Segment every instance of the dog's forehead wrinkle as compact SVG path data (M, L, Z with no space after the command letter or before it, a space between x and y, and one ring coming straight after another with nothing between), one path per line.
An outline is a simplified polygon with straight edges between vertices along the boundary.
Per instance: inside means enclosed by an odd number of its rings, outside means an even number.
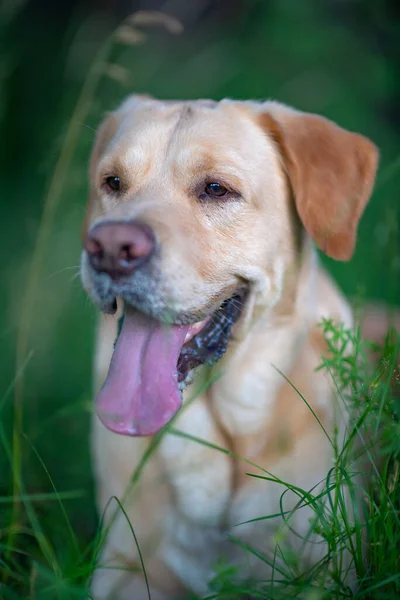
M178 121L178 125L185 122L185 121L190 119L194 114L194 110L192 105L190 104L184 104L181 109L180 116Z
M142 115L138 114L128 115L123 119L111 145L112 154L122 159L126 168L131 169L137 169L145 163L149 163L149 167L153 171L158 169L167 155L176 131L179 127L180 119L184 121L187 114L188 108L175 107L167 112L157 109L150 113Z
M186 146L191 139L195 139L204 129L210 119L213 118L215 126L219 126L219 119L215 121L215 115L210 111L211 107L215 107L217 103L212 103L212 101L188 101L177 106L177 112L175 115L175 122L171 129L167 145L167 150L166 155L169 155L171 152Z

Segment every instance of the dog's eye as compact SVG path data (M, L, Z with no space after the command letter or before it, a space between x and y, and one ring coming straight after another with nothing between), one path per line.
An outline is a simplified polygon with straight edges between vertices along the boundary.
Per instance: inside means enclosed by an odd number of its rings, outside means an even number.
M213 182L206 185L205 189L205 193L209 196L214 197L222 197L228 193L228 191L225 187L218 183Z
M111 176L106 178L105 183L106 187L111 191L119 191L120 189L120 178L115 176Z

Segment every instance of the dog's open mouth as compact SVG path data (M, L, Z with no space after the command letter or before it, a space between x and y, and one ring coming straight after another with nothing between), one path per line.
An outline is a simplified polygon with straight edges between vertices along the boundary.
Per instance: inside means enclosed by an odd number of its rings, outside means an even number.
M185 382L190 371L201 364L213 364L225 353L230 336L232 328L239 316L243 307L244 296L244 292L239 292L224 302L218 310L210 317L201 322L191 326L187 335L179 356L177 367L179 382Z
M219 309L203 321L189 325L173 325L167 326L127 306L107 378L96 400L96 411L104 425L113 431L121 434L138 436L151 435L157 432L172 419L181 406L181 391L188 382L192 369L203 364L212 364L218 360L226 350L231 333L232 327L239 317L242 310L245 297L245 291L240 290L222 304Z

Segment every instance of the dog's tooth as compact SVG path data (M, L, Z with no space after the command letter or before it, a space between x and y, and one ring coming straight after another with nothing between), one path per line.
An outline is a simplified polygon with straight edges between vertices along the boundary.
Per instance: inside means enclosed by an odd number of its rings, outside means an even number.
M198 322L190 326L188 333L186 335L184 343L188 342L189 341L202 330L209 320L209 318L208 318Z
M178 389L182 392L193 382L194 376L194 369L191 369L187 374L184 380L178 383Z

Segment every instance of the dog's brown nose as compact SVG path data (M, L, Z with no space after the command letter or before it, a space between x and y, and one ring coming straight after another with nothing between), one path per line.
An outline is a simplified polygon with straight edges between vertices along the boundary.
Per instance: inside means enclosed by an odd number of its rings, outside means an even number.
M88 255L92 268L99 272L104 272L114 279L129 275L153 253L155 246L155 238L152 230L148 225L131 222L105 222L94 227L85 240L84 247Z

